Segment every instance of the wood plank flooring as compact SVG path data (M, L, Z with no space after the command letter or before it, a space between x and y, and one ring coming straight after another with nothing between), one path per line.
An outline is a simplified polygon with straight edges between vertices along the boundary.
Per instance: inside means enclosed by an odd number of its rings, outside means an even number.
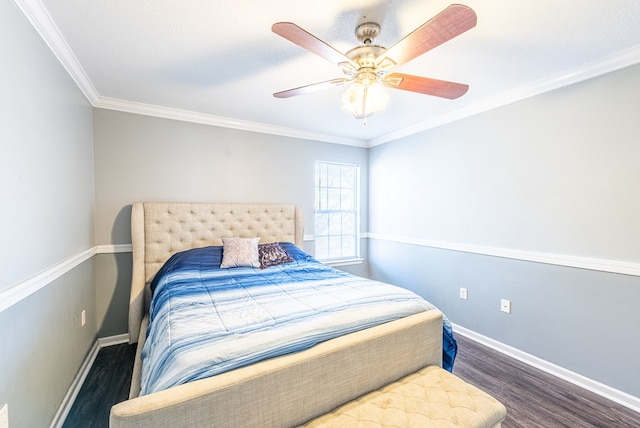
M560 379L540 371L458 334L459 350L454 369L454 374L475 385L497 398L508 408L507 418L503 424L503 428L561 428L640 428L640 414ZM127 398L135 350L135 346L123 344L101 349L91 370L62 428L108 428L110 406Z
M504 428L554 427L607 428L640 427L640 414L630 409L570 383L525 364L458 334L459 353L454 366L454 372L457 376L489 393L504 404L507 408L507 416L503 424Z
M109 424L109 414L111 406L128 398L136 349L135 345L122 344L101 348L94 362L64 423L62 428L107 428Z

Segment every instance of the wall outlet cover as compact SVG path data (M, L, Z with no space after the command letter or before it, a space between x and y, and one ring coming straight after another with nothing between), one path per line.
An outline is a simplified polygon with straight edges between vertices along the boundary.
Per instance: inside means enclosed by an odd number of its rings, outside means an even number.
M509 313L511 312L511 303L509 300L505 299L501 299L501 304L500 309L502 312Z

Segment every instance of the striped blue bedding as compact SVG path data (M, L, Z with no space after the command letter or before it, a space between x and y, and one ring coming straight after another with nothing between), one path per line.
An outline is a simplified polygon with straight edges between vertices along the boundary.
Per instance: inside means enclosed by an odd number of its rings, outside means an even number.
M221 269L222 247L196 248L176 254L161 268L151 284L153 295L150 310L150 322L142 355L141 396L194 380L208 377L269 358L306 349L323 341L433 308L431 304L406 289L352 275L320 263L291 243L281 243L282 247L294 261L262 269L249 267ZM450 325L445 317L443 363L452 365L456 349Z

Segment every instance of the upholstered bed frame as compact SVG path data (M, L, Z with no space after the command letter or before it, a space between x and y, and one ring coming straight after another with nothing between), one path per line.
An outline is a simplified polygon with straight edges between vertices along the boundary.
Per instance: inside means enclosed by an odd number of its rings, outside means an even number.
M398 379L428 365L441 365L442 351L442 314L435 309L324 342L308 350L271 359L209 378L196 381L144 396L139 396L141 367L140 353L145 340L148 307L150 299L149 284L160 267L172 254L191 248L222 244L221 237L260 237L260 242L292 242L302 248L304 223L301 210L297 205L274 204L238 204L162 202L133 203L131 223L132 229L133 263L129 318L130 343L138 342L129 400L113 406L110 417L110 427L262 427L283 427L299 425L346 402Z

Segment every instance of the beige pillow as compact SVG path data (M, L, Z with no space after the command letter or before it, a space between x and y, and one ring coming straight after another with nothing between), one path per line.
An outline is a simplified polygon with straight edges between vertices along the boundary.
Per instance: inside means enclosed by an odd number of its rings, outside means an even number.
M252 267L260 267L258 244L259 238L222 238L223 244L223 257L220 268L228 268L249 266Z

